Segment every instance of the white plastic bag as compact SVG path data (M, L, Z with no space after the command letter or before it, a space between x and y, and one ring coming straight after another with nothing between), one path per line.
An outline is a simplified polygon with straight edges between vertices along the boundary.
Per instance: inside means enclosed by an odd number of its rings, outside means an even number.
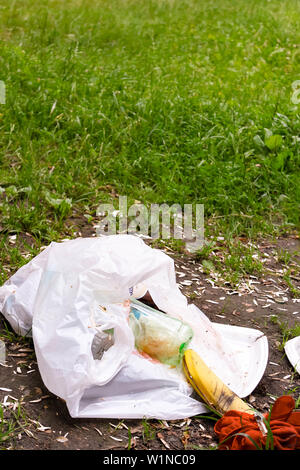
M87 417L179 419L205 412L207 407L191 396L192 390L181 371L162 364L156 364L136 354L133 333L128 324L124 302L130 295L130 288L141 283L145 284L159 309L190 324L195 334L189 346L196 350L219 377L241 396L241 377L245 375L244 366L235 361L236 347L224 338L204 314L195 305L189 305L177 286L173 260L164 253L148 246L138 237L131 235L115 235L98 238L81 238L61 243L52 243L38 256L24 266L0 288L0 310L16 331L21 334L32 334L39 368L44 383L51 392L64 399L72 417ZM94 360L91 347L96 333L114 329L114 344L105 352L100 360Z

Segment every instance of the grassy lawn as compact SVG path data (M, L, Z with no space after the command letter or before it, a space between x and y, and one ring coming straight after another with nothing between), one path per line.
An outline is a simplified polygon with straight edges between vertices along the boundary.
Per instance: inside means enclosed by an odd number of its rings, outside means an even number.
M300 3L296 0L168 0L40 0L12 0L0 3L0 79L6 85L6 104L0 104L0 283L8 277L8 269L16 269L52 240L63 239L67 232L65 221L74 211L93 217L98 203L112 199L111 191L145 203L204 203L207 233L221 234L229 240L236 236L254 238L299 228L300 172L299 146L300 104L293 102L293 83L300 78ZM16 245L9 243L9 236L28 233L36 241L35 248L28 247L25 258Z

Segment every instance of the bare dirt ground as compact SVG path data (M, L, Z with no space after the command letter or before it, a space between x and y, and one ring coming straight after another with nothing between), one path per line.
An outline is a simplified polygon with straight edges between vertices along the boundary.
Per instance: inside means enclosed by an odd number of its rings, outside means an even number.
M9 449L74 450L122 450L126 449L145 450L186 450L213 448L217 446L217 440L213 429L214 421L201 417L195 417L184 420L163 422L156 420L125 420L121 421L106 419L74 419L70 417L65 402L48 391L42 382L34 352L33 344L20 341L6 342L7 358L6 366L0 366L0 386L11 390L7 391L0 390L0 400L7 415L13 409L17 410L17 403L21 404L24 416L18 420L22 426L13 437L2 443L1 447ZM191 256L166 251L175 261L178 282L183 293L189 298L189 302L196 304L213 322L258 329L267 337L269 345L269 355L267 367L261 381L246 400L259 411L266 412L277 397L289 393L296 399L299 397L300 381L299 377L285 355L282 345L283 341L281 325L284 323L291 328L300 322L300 299L294 298L281 277L282 267L274 257L274 249L279 246L291 253L299 252L300 244L298 237L280 239L275 242L261 241L260 246L270 270L259 279L253 276L243 280L236 290L227 285L218 288L214 279L201 271L199 263ZM90 227L80 226L80 236L91 236ZM0 314L0 330L4 329L4 318ZM295 278L295 286L299 288L300 281Z

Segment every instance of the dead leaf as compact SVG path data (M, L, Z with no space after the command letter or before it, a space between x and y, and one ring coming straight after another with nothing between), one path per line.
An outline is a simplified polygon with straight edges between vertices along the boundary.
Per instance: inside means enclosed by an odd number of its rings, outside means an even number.
M64 443L68 441L68 438L64 436L59 436L61 437L56 438L56 442L57 441L61 443Z
M37 427L37 431L44 432L51 430L51 427L48 427L46 426L41 425Z
M32 432L27 429L24 429L24 431L28 436L32 438L37 439L33 434Z
M188 443L188 441L190 437L189 431L185 430L183 433L183 436L181 440L184 446L184 448L186 448Z
M130 427L131 434L138 433L138 432L142 432L143 428L143 426L142 425L138 425L136 426L135 426L131 428Z
M98 432L100 436L103 436L103 434L99 429L95 427L94 429Z
M162 433L158 433L157 436L162 443L166 448L170 450L171 448L168 443L164 440Z
M25 353L11 353L7 355L10 357L25 357L28 355Z
M116 441L120 442L124 441L122 439L111 436L109 436L110 438Z

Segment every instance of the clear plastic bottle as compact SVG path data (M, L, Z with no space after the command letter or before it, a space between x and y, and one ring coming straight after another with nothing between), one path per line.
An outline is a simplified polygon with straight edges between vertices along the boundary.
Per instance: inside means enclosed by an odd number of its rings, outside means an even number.
M180 364L184 352L193 336L193 331L191 327L177 319L149 307L135 300L131 300L131 309L129 317L129 324L133 331L135 338L135 346L139 352L144 353L152 358L169 365L176 366Z

